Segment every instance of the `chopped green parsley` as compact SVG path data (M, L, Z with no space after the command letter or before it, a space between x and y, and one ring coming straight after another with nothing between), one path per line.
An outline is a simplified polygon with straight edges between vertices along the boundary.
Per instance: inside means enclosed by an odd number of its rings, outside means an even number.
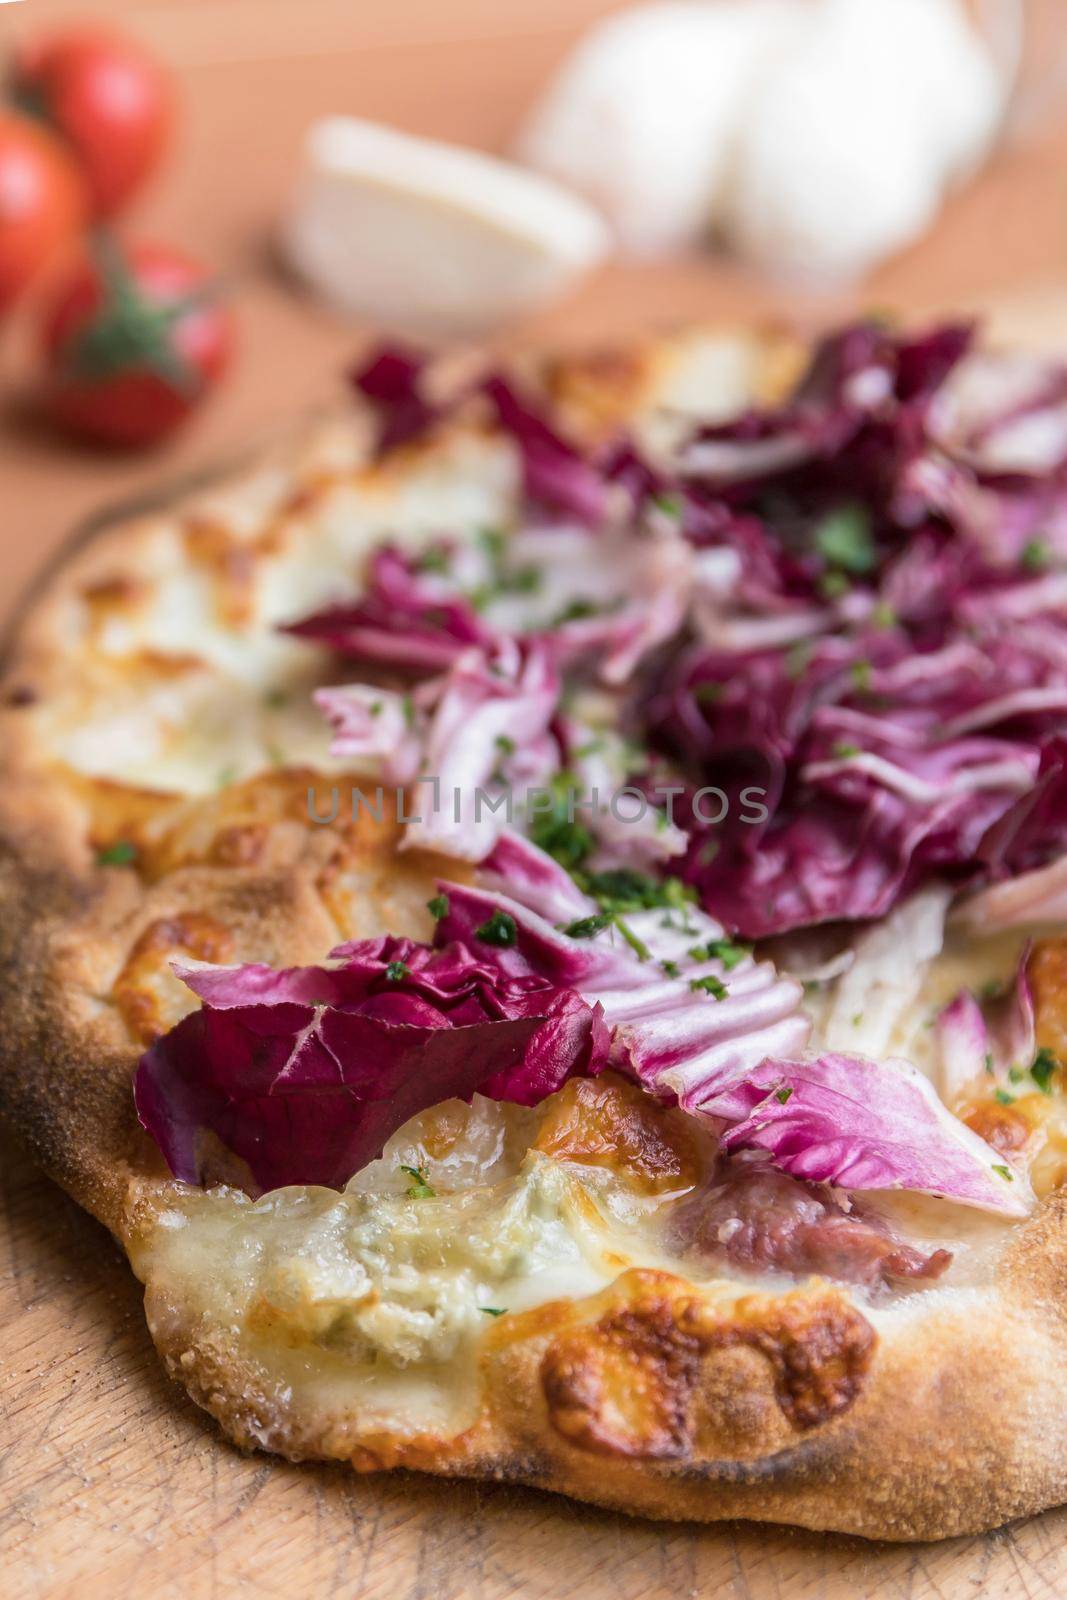
M130 840L119 840L98 850L96 854L96 864L102 866L111 866L128 865L137 859L138 852L136 847Z
M877 564L870 514L862 504L855 502L840 507L826 515L815 529L814 540L816 548L830 567L855 576L871 572Z
M596 615L603 608L591 599L582 597L576 597L570 601L558 612L551 619L551 626L556 627L574 621L583 620Z
M1057 1069L1058 1063L1052 1052L1047 1047L1043 1047L1038 1051L1030 1070L1032 1077L1044 1094L1051 1094L1051 1086L1052 1078Z
M602 912L583 918L577 919L562 927L561 931L567 936L574 939L589 939L594 937L614 923L614 912Z
M714 959L719 960L729 972L753 952L750 946L736 944L729 940L710 940L704 945L691 947L687 954L696 962Z
M819 583L819 589L824 598L831 599L837 599L848 593L851 587L849 579L843 572L836 570L831 570L822 574Z
M515 919L509 914L497 907L488 920L475 931L474 937L483 943L500 948L510 948L516 944L517 930Z
M400 1170L408 1175L412 1180L407 1190L407 1197L413 1199L432 1198L436 1196L436 1192L426 1179L420 1168L401 1164Z
M651 957L651 953L648 947L629 927L616 912L614 918L614 923L620 934L637 956L640 961L648 961Z
M443 547L435 546L428 549L422 553L418 560L418 570L422 573L434 573L441 574L446 573L450 570L452 558L450 552Z
M561 772L551 782L552 808L531 818L529 828L530 840L572 873L588 858L594 847L594 839L589 830L573 816L574 800L577 788L572 774Z
M728 989L721 979L712 975L689 980L689 989L695 992L704 992L710 994L718 1001L725 1000L728 996Z
M1032 571L1039 571L1047 566L1050 554L1049 547L1046 541L1039 539L1035 539L1028 542L1024 547L1020 556L1020 563L1025 570Z

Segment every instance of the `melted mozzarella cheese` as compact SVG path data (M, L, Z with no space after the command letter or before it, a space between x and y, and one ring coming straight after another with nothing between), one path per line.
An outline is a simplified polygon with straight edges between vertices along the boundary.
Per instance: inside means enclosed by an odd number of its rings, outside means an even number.
M382 1157L357 1175L343 1193L305 1186L275 1190L254 1203L237 1190L170 1184L154 1200L131 1246L131 1260L146 1284L149 1319L158 1338L193 1349L235 1342L236 1353L300 1390L304 1403L358 1405L361 1425L413 1432L432 1426L459 1428L472 1422L476 1400L472 1377L478 1344L497 1317L563 1298L582 1298L608 1285L628 1266L677 1267L664 1249L661 1216L665 1202L634 1195L621 1174L552 1159L528 1147L537 1114L475 1097L469 1108L456 1101L416 1118L390 1140ZM422 1175L416 1194L408 1168Z

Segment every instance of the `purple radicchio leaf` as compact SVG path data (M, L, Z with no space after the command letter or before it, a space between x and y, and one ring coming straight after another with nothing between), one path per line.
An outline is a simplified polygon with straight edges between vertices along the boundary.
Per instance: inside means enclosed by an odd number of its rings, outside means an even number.
M573 992L528 975L512 977L457 943L435 951L405 939L385 938L341 945L322 966L278 971L255 965L234 968L184 967L176 969L204 1003L146 1051L135 1074L135 1099L141 1123L157 1142L175 1178L195 1184L235 1171L256 1192L293 1184L320 1184L338 1188L380 1153L388 1138L414 1114L446 1099L482 1094L531 1106L573 1075L598 1072L606 1059L606 1033L600 1015Z
M795 1177L848 1190L906 1189L942 1197L976 1208L1016 1216L1026 1215L1033 1198L1025 1175L1006 1166L1001 1156L948 1111L923 1073L903 1060L878 1063L857 1056L827 1055L808 1061L768 1060L749 1079L728 1089L706 1108L730 1123L721 1141L726 1152L755 1147L767 1151L777 1167Z
M345 685L317 691L314 698L335 730L330 753L340 759L376 760L386 781L400 786L419 782L403 841L404 848L425 848L460 859L479 861L491 851L507 822L507 784L523 788L545 783L559 769L560 751L550 731L561 687L559 676L543 650L536 644L520 645L506 638L490 652L472 648L462 653L443 676L423 682L407 697L363 685Z
M377 444L378 451L383 454L421 437L436 421L440 412L422 396L421 382L427 362L424 355L400 345L380 347L364 364L353 369L348 376L353 388L373 404L378 412L381 424Z
M443 416L474 393L482 393L493 408L500 426L514 439L520 454L526 493L532 501L595 527L601 523L608 508L609 484L605 471L595 466L550 423L532 400L521 395L508 379L493 373L474 386L459 390L448 403L434 404L426 399L423 386L428 359L401 346L385 346L351 374L352 386L376 407L382 420L378 443L379 452L384 453L421 437Z
M370 560L365 591L357 601L330 606L284 627L288 634L330 647L349 659L418 676L447 670L470 646L490 647L498 641L494 631L486 627L466 598L450 592L447 585L419 570L418 560L387 544L377 549Z
M720 927L686 907L680 924L665 927L662 909L627 916L625 938L610 926L595 927L595 902L586 899L585 917L555 928L527 902L558 908L561 900L549 867L539 874L534 848L526 845L510 898L491 890L443 884L450 905L437 937L489 942L485 954L514 975L533 972L569 986L600 1006L612 1035L610 1062L656 1095L721 1129L723 1151L761 1147L781 1169L805 1181L847 1188L906 1188L937 1194L983 1209L1022 1216L1031 1198L1024 1178L1004 1167L996 1153L946 1109L927 1080L906 1062L879 1063L841 1054L805 1061L778 1057L773 1041L791 1036L802 1049L809 1027L799 1008L799 986L731 946ZM507 938L496 939L502 922Z
M943 1099L951 1107L984 1081L994 1080L1003 1086L1013 1076L1030 1071L1036 1052L1036 1025L1034 999L1027 969L1032 945L1028 942L1022 951L1014 977L1002 992L984 996L981 1000L969 990L963 990L936 1016L934 1033L937 1052L938 1084Z

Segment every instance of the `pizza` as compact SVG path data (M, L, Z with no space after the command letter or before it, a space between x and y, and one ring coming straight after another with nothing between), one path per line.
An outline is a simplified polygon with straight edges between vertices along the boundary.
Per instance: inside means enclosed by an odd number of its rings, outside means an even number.
M288 1456L532 1484L635 1514L708 1520L742 1517L904 1540L972 1532L1067 1499L1067 1084L1067 371L1041 359L985 349L969 326L904 331L871 321L839 329L810 349L786 334L697 330L612 351L490 365L384 347L361 365L343 402L248 463L114 522L65 554L22 611L0 682L0 1107L44 1167L118 1237L144 1287L147 1322L168 1371L238 1444Z

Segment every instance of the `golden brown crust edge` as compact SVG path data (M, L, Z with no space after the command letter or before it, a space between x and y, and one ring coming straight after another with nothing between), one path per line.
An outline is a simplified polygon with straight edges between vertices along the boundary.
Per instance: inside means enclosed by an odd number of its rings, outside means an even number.
M237 1443L300 1458L348 1459L364 1471L393 1466L534 1485L635 1514L706 1521L741 1517L892 1539L930 1539L978 1531L1067 1499L1067 1203L1057 1196L1016 1236L993 1291L918 1294L878 1321L877 1342L851 1402L823 1421L796 1428L774 1393L773 1361L751 1344L704 1342L674 1403L681 1406L672 1448L642 1452L641 1429L622 1450L596 1443L597 1393L579 1392L577 1424L567 1357L575 1315L584 1324L620 1303L674 1301L688 1286L646 1274L596 1307L552 1308L504 1319L485 1334L482 1363L485 1402L479 1423L455 1439L368 1438L353 1417L318 1422L308 1431L270 1392L267 1378L236 1351L198 1340L196 1331L149 1315L166 1367ZM93 870L80 800L36 768L14 703L0 711L0 741L8 770L0 796L0 1111L52 1176L115 1233L129 1235L129 1188L149 1188L163 1176L133 1118L129 1079L137 1052L107 999L124 952L152 918L205 906L218 910L261 959L317 951L330 929L306 863L299 859L268 872L189 867L145 891L131 872ZM35 649L32 626L15 652L5 684L14 687ZM847 1305L841 1291L814 1289L805 1295L809 1309Z
M552 1420L543 1376L559 1333L515 1317L516 1327L489 1330L482 1364L485 1398L482 1422L455 1440L360 1438L341 1421L313 1436L292 1427L274 1403L256 1367L235 1364L232 1351L188 1345L180 1328L152 1330L168 1370L240 1445L263 1446L290 1457L350 1460L358 1470L402 1467L444 1475L524 1483L632 1514L674 1520L715 1521L742 1518L890 1540L919 1541L976 1533L1060 1502L1067 1491L1067 1459L1061 1419L1067 1384L1053 1315L1046 1320L1020 1296L1011 1304L995 1299L952 1312L921 1313L905 1328L879 1338L870 1373L855 1404L836 1420L786 1438L762 1360L750 1352L706 1364L689 1394L690 1417L701 1444L673 1457L588 1449L566 1437ZM1067 1219L1057 1206L1054 1225L1059 1237Z

